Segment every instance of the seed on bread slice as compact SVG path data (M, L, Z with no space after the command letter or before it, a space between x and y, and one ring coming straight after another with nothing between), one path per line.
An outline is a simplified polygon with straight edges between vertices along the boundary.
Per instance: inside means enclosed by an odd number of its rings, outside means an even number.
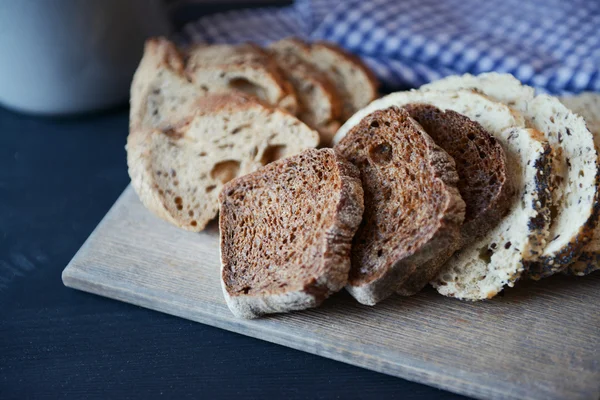
M462 115L451 110L443 111L431 105L414 103L403 107L409 112L410 116L418 122L438 145L448 153L455 161L459 178L458 189L466 205L465 219L461 228L462 244L469 244L475 239L483 236L505 216L510 206L514 189L508 182L508 174L504 152L499 142L479 124ZM414 295L436 276L441 266L430 262L418 268L397 292L402 295Z
M587 92L575 96L561 97L560 101L572 111L584 118L587 126L594 138L597 153L600 148L600 94L591 92ZM600 269L600 224L596 223L592 239L583 248L582 253L577 261L570 265L565 271L567 274L579 276L583 276Z
M201 231L218 213L218 193L225 183L238 176L251 172L272 161L295 154L318 145L318 134L289 113L279 109L274 109L262 103L255 98L237 93L205 96L197 104L198 108L195 114L189 116L186 124L180 127L166 130L154 129L132 129L127 140L127 158L132 184L143 204L160 217L186 230Z
M514 111L506 105L492 100L488 97L470 90L453 91L410 91L394 93L374 101L368 106L358 112L341 127L333 141L339 140L344 137L362 117L376 110L392 106L403 106L413 103L423 103L430 104L442 110L452 110L463 115L476 122L496 138L503 148L507 162L508 181L517 193L524 193L524 187L519 187L519 181L524 185L530 185L534 182L536 196L529 195L530 201L523 202L523 211L515 216L508 215L504 218L517 227L508 233L516 235L514 241L509 235L503 243L514 242L523 243L516 257L509 258L505 264L496 265L483 258L485 268L473 269L478 272L477 279L487 286L483 291L475 292L468 283L473 278L468 270L452 275L457 290L447 290L442 293L461 298L479 299L500 292L504 285L503 280L497 280L494 268L501 268L500 275L510 276L510 285L520 277L525 262L536 257L545 247L549 231L550 217L550 203L544 200L544 193L548 194L549 165L552 161L552 155L546 139L536 131L525 129L525 121L519 112ZM509 131L518 127L524 134L519 134L517 144L522 142L523 148L506 145ZM526 169L528 175L523 179L523 167L520 161L522 152L531 152L532 159ZM469 252L471 262L479 263L479 252ZM491 237L493 230L485 237ZM493 280L493 285L487 285Z
M582 118L574 114L557 99L547 95L533 96L533 89L521 84L512 75L500 74L487 74L479 76L468 76L446 78L426 86L430 89L471 88L509 105L525 117L527 126L543 133L555 152L553 169L552 194L552 218L548 244L535 263L530 263L527 267L529 276L535 279L546 277L564 269L581 255L584 246L591 240L598 215L598 182L599 174L597 158L593 137L586 127Z
M221 269L222 287L228 307L237 317L254 318L263 314L300 310L317 306L327 297L345 287L350 266L350 251L352 239L363 215L363 194L358 170L330 149L312 150L272 163L255 172L236 179L226 184L219 196L220 205Z
M197 45L189 49L187 53L186 74L195 86L205 93L217 93L235 90L257 97L267 104L280 107L294 114L298 111L297 99L293 87L283 76L277 64L269 53L255 45L249 43L236 45L221 44L215 45Z
M341 116L342 104L333 84L325 75L321 73L311 64L303 60L284 46L281 46L281 42L276 42L268 47L278 63L284 75L294 88L298 99L298 117L304 122L320 133L322 146L329 146L334 135L340 125L339 120Z
M453 159L431 139L418 123L414 121L404 109L393 107L373 112L360 121L335 148L360 170L365 200L365 211L363 219L352 245L352 264L347 289L360 303L373 305L387 297L400 288L403 282L413 274L416 268L430 261L438 263L437 257L448 257L448 250L455 251L460 244L460 227L464 219L465 206L456 186L458 179Z
M375 76L365 64L356 56L331 43L323 42L316 42L310 45L296 38L287 38L276 43L277 47L293 53L305 61L310 63L327 76L334 84L343 104L342 116L344 120L348 118L358 110L364 107L377 97L379 84Z
M490 299L499 293L506 286L513 286L525 269L526 260L531 258L544 247L546 241L540 242L538 237L546 235L549 218L549 204L551 200L549 176L551 172L552 154L550 145L543 138L542 134L532 129L518 128L510 128L494 135L496 139L502 144L505 151L511 175L509 179L514 182L518 191L510 203L510 209L505 218L485 235L467 245L454 254L442 269L432 284L441 294L459 299L474 300Z

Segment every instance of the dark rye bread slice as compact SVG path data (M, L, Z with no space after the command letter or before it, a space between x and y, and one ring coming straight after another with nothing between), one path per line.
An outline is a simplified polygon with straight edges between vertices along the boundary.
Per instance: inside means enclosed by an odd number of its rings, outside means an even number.
M295 156L272 163L255 172L229 182L220 193L221 278L224 295L230 309L237 317L254 318L263 314L293 311L317 306L331 294L343 288L346 284L350 267L350 251L352 239L363 215L363 193L358 170L330 149L311 149Z
M457 189L458 176L452 158L431 139L418 123L414 121L404 109L393 107L368 114L335 147L341 154L359 168L365 196L365 215L353 242L352 253L352 266L347 289L360 303L373 305L391 295L421 266L428 262L440 263L460 246L460 228L464 219L465 205Z
M420 124L434 141L454 159L459 178L458 189L466 205L465 219L461 229L462 243L466 244L485 234L505 216L510 206L510 199L514 193L514 188L509 184L504 151L498 141L478 123L471 120L467 117L451 110L443 111L431 105L414 103L404 106L412 118ZM397 292L402 295L412 295L418 292L437 275L441 265L430 262L418 268Z

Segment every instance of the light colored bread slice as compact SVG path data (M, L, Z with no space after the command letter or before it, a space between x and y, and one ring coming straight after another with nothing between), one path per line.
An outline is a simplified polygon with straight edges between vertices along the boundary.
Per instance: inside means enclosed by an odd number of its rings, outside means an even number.
M552 163L551 148L541 133L532 129L510 128L496 134L496 138L504 147L511 175L510 180L516 183L517 193L510 203L510 209L507 215L501 222L485 235L462 248L448 261L432 284L442 295L468 300L490 299L499 293L506 286L513 286L524 271L526 261L544 248L545 242L539 239L546 236L550 218L548 206L551 200L549 181Z
M166 129L171 129L186 123L194 110L201 93L196 87L188 82L184 75L184 58L174 44L164 38L149 39L146 43L143 57L135 73L131 87L130 100L130 130L135 130L151 128Z
M363 193L358 170L330 149L305 150L301 154L272 163L255 172L229 182L220 193L221 278L224 295L230 309L237 317L254 318L263 314L293 311L318 306L327 296L345 287L350 267L350 250L353 236L360 223L363 212Z
M514 233L515 237L507 236L503 243L522 243L521 247L510 247L518 255L508 259L505 264L497 265L483 257L485 267L478 270L478 279L483 290L475 293L469 282L473 280L467 270L463 275L452 276L456 290L437 289L446 294L451 294L459 298L485 298L502 290L507 277L511 277L511 281L517 280L523 269L523 263L539 254L545 246L549 231L550 217L550 205L545 199L549 190L548 184L550 165L552 159L547 141L533 130L524 129L526 121L520 114L504 104L492 100L486 96L469 90L459 90L455 92L418 91L397 92L376 100L364 109L359 111L342 126L336 135L334 141L344 137L347 133L362 117L378 109L384 109L393 105L402 106L413 103L421 103L430 104L442 110L451 110L464 115L479 124L497 139L503 148L507 161L508 181L517 193L527 192L527 201L522 202L522 210L510 205L516 210L504 218L511 227L510 235ZM479 263L479 253L466 249L460 254L469 254L473 263ZM523 151L528 153L532 161L524 168L521 159ZM507 140L512 128L521 132L516 139ZM491 246L495 230L491 230L482 240L487 240ZM533 185L535 189L527 189ZM497 274L494 268L499 268Z
M511 107L514 107L519 110L524 108L526 103L534 98L535 92L533 88L522 84L521 82L512 75L502 73L490 72L480 74L475 76L470 74L448 76L448 77L427 84L420 87L419 90L452 91L463 89L473 89Z
M598 179L597 156L592 136L585 126L583 119L575 115L554 97L543 95L533 98L533 89L521 84L512 75L498 74L486 74L481 76L468 76L446 78L436 83L428 85L429 89L442 88L440 89L472 88L510 106L521 113L526 119L527 126L542 132L549 142L555 153L553 169L552 196L552 219L549 242L537 261L528 265L528 275L536 280L563 270L580 256L583 248L591 239L598 211L597 203Z
M575 96L561 97L560 101L572 111L584 118L587 126L594 138L597 153L600 148L600 94L591 92L587 92ZM577 261L570 265L565 271L568 274L579 276L583 276L600 269L600 224L596 223L592 239L588 244L583 247L582 253Z
M472 120L479 123L482 127L493 135L497 132L512 127L525 127L525 120L521 114L498 102L493 101L488 97L470 90L446 91L420 91L412 90L393 93L373 101L366 107L358 111L340 127L334 138L334 143L338 143L343 137L367 115L376 110L388 108L393 105L400 107L413 103L419 103L430 104L442 110L451 110L466 116Z
M515 189L510 185L504 152L499 142L479 124L462 115L450 110L444 111L427 104L412 103L404 107L415 120L420 124L436 143L454 159L459 178L458 189L466 205L465 219L461 229L462 243L466 245L482 237L500 221L508 212ZM415 294L436 277L442 265L430 262L418 268L415 272L396 293L407 296Z
M299 109L298 116L305 123L320 133L322 146L329 146L334 135L340 125L339 120L341 116L342 104L333 84L325 75L321 73L311 64L303 60L284 46L280 48L281 42L275 42L269 48L274 58L278 63L284 75L294 88L297 96Z
M418 123L414 121L405 109L393 107L373 112L360 121L335 148L360 170L364 192L365 210L363 221L354 239L352 247L352 264L347 289L360 303L373 305L391 295L411 276L418 267L430 261L437 262L438 257L448 257L448 248L454 251L460 246L460 227L464 219L465 206L456 186L458 179L453 159L434 142Z
M305 61L310 63L327 76L334 84L343 104L342 116L344 120L348 118L360 109L364 107L377 97L379 84L375 76L365 64L357 57L331 43L317 42L309 45L296 38L290 38L277 42L276 47L292 52Z
M249 173L274 160L295 154L318 144L318 134L296 118L282 110L272 108L251 97L237 93L205 96L197 103L198 111L189 117L186 125L169 130L149 129L132 129L129 135L127 145L127 158L132 184L143 204L160 217L186 230L199 231L217 215L218 205L217 195L224 184L235 177Z
M298 111L298 103L293 87L283 76L275 60L264 50L253 44L246 44L234 45L220 44L218 45L197 45L188 50L185 72L194 85L206 93L220 93L234 90L255 96L267 104L280 107L294 114Z

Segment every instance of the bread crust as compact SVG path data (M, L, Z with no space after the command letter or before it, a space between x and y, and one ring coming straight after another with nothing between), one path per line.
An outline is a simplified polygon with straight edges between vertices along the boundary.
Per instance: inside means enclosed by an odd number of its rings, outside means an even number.
M317 306L333 293L343 288L346 284L350 267L350 251L352 238L361 220L364 208L363 193L358 170L330 149L308 150L298 155L274 163L255 172L232 181L225 185L219 196L221 213L219 218L221 261L221 280L224 296L231 311L237 316L243 318L255 318L263 314L293 311ZM323 241L319 254L307 254L310 260L309 267L315 273L300 282L286 282L286 288L249 289L241 292L231 283L234 278L233 268L249 268L253 260L240 260L241 249L237 248L239 242L234 236L244 212L239 209L245 204L243 200L235 202L238 188L248 197L248 192L254 183L258 185L267 177L270 185L288 185L287 178L295 179L280 172L284 168L296 165L306 168L306 159L321 160L328 158L335 161L335 171L331 171L339 180L339 187L319 188L308 188L308 190L325 190L337 192L336 201L332 204L320 204L321 210L331 208L332 218L326 222L327 229L323 236ZM278 203L272 207L283 207L276 210L277 214L285 214L285 209L293 209L295 201L311 201L307 199L297 199L292 198L278 198ZM257 239L261 243L265 243L266 238L285 236L286 232L277 232L273 229ZM268 202L263 210L247 210L258 213L269 213L272 202ZM302 265L295 265L297 269L306 267ZM291 228L283 225L282 230ZM305 247L303 251L310 251Z
M453 159L435 143L416 121L411 118L406 110L395 107L376 111L364 118L336 147L340 153L359 168L365 194L365 216L354 240L352 254L352 268L347 289L360 303L373 305L391 295L419 268L427 268L426 263L451 255L460 246L460 227L464 219L465 206L456 186L458 179ZM387 207L395 205L393 200L398 198L399 214L387 215ZM394 163L394 178L388 177L387 165ZM404 170L411 165L420 165L414 172ZM402 147L404 143L410 143L412 154ZM392 231L387 228L388 223L398 227ZM400 160L411 158L409 162ZM384 223L383 213L387 216Z

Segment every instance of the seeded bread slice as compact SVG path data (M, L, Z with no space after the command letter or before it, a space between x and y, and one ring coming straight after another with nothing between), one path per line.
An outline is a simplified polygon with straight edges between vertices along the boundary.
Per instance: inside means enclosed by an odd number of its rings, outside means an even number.
M412 118L416 120L439 146L447 152L455 161L459 178L458 189L466 205L465 219L461 229L462 243L466 245L483 236L505 216L509 209L514 190L509 180L504 152L499 142L479 124L462 115L450 110L443 111L431 105L414 103L404 106ZM420 266L396 293L407 296L415 294L436 277L442 265L436 265L431 262L424 266Z
M313 65L333 82L342 101L343 105L342 118L347 119L358 110L364 107L377 97L379 84L375 76L365 64L357 57L347 52L338 46L331 43L321 42L316 42L310 45L296 38L287 38L276 43L277 47L293 53L305 61Z
M284 75L293 86L297 96L299 108L298 117L304 122L320 133L322 146L329 146L334 135L340 125L339 121L342 109L342 103L333 84L325 75L321 73L311 64L303 60L279 42L275 42L269 48L274 58L278 63Z
M458 87L475 89L495 99L508 104L524 116L528 127L533 128L543 133L555 152L553 169L552 196L552 220L548 244L536 262L528 265L528 275L534 279L539 279L563 270L580 256L583 248L591 239L598 215L598 177L597 156L592 136L586 127L583 119L574 114L554 97L543 95L533 98L533 89L518 83L511 75L493 74L495 75L453 77L444 79L427 87L445 89ZM506 90L502 90L502 85L506 86Z
M226 301L231 311L238 317L254 318L263 314L293 311L318 306L327 296L345 287L350 267L350 251L352 239L363 215L363 193L358 170L340 157L331 149L307 150L300 154L268 165L251 174L238 178L226 184L219 196L220 204L221 270L222 286Z
M293 116L280 109L274 109L249 96L232 93L230 94L205 96L198 103L198 111L189 118L186 125L175 129L162 130L154 129L135 129L130 132L127 143L127 158L132 184L143 204L160 217L186 230L201 231L218 213L218 193L226 182L236 177L253 171L274 160L294 154L318 145L318 134Z
M365 199L365 211L363 219L352 245L352 264L347 289L360 303L373 305L391 295L411 276L418 267L430 261L437 262L437 258L447 256L448 250L455 251L460 244L460 227L464 219L465 206L456 186L458 179L453 159L434 142L418 123L414 121L404 109L393 107L373 112L360 121L335 148L360 170Z
M226 92L234 90L255 96L267 104L280 107L294 114L298 111L297 99L292 85L286 80L274 59L264 50L253 44L246 44L234 45L221 44L217 45L197 45L189 49L187 62L185 70L186 74L195 86L205 93L215 93Z
M484 257L486 267L478 269L478 278L485 287L484 292L474 292L471 285L472 277L468 271L451 276L457 290L442 291L459 298L487 298L487 296L501 291L507 276L515 281L521 274L524 262L538 256L546 245L550 221L550 204L546 201L534 201L535 198L545 199L544 194L550 192L547 186L552 158L549 145L544 137L535 131L525 129L525 120L520 114L503 104L492 100L488 97L470 90L459 90L455 92L445 91L411 91L394 93L377 100L358 112L341 127L334 140L342 138L363 115L378 109L384 109L393 105L402 106L413 103L421 103L430 104L442 110L453 110L477 122L497 139L503 148L507 162L508 181L517 193L525 193L524 186L519 187L519 182L528 187L532 185L536 187L536 192L527 191L532 200L523 202L521 211L506 216L507 224L517 226L508 233L516 235L514 239L509 236L504 242L524 243L519 249L519 256L508 259L505 265L490 264ZM517 143L523 148L515 147L512 142L508 147L510 129L520 128ZM526 168L527 174L524 178L521 160L521 152L529 152L532 160ZM469 252L472 262L479 263L479 253ZM490 237L495 230L491 230L486 237ZM499 273L495 272L494 268L500 268Z
M546 234L550 218L548 206L551 200L551 194L549 188L552 160L550 145L544 139L542 134L532 129L510 128L494 135L504 148L511 174L510 179L516 184L517 194L510 203L509 213L502 221L484 236L462 248L448 261L432 284L443 295L466 300L475 300L490 299L500 292L506 285L513 286L525 269L526 260L533 257L544 248L545 242L538 239Z
M591 92L587 92L576 96L562 97L559 100L572 111L584 118L587 126L594 138L597 153L600 148L600 94ZM579 259L568 267L565 271L569 275L583 276L600 269L600 224L596 223L592 239L583 249Z

